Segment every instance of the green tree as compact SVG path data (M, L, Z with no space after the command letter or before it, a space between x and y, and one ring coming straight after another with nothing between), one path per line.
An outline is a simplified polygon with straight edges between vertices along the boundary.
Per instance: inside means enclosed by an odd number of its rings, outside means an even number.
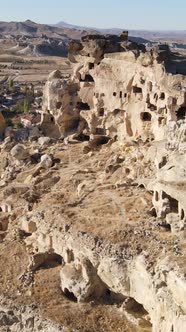
M26 113L29 111L31 105L30 101L28 97L27 96L24 100L23 107L23 112Z
M13 87L13 85L14 83L12 79L10 79L8 83L9 83L9 89L12 89Z

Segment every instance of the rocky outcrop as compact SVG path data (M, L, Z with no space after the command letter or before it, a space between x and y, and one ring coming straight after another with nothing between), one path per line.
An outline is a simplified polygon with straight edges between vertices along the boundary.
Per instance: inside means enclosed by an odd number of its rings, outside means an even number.
M70 324L73 315L80 316L82 311L86 306L86 313L83 317L105 306L109 308L111 321L117 321L122 315L122 325L110 329L117 332L123 330L125 317L129 318L135 325L132 331L179 332L186 330L186 318L185 293L186 283L185 258L186 192L185 121L186 105L186 77L174 72L172 68L174 56L164 44L148 51L142 46L128 41L126 32L119 36L99 36L95 35L84 37L81 42L71 42L69 46L69 57L73 65L73 74L69 80L63 79L60 71L56 70L49 77L44 89L42 120L38 127L44 136L34 138L17 145L13 138L8 137L1 146L2 160L0 164L1 179L0 184L0 239L3 248L0 254L0 269L6 248L2 243L10 244L11 248L17 243L24 245L27 260L24 266L24 272L20 277L13 270L12 283L8 284L7 293L20 280L25 282L32 300L42 301L45 310L54 316L63 314L63 309L67 308L69 313L71 301L73 310L62 320ZM83 332L94 329L84 326L81 317L81 324L76 324ZM17 262L22 254L11 253L10 258ZM92 320L97 322L98 317L107 317L96 311L96 321L92 315ZM100 325L95 327L99 331L108 331L108 327L99 328ZM21 293L25 294L24 283L19 285ZM8 274L0 270L2 276L6 279ZM69 302L61 305L62 298Z
M155 223L174 236L180 237L181 242L185 235L186 215L185 190L186 186L185 151L186 81L182 63L175 60L175 54L171 53L167 45L160 45L150 50L146 50L143 46L128 41L126 32L120 36L98 36L94 35L81 38L81 42L71 42L69 46L69 58L73 66L73 74L69 81L64 81L60 76L60 72L53 73L46 84L44 94L44 110L48 109L60 131L61 135L67 136L75 130L77 139L89 139L89 143L84 146L83 152L88 155L95 152L99 145L105 144L109 146L114 142L125 151L125 157L120 156L116 158L109 159L105 166L105 175L100 177L104 182L106 176L116 178L113 188L118 188L133 184L143 185L148 191L153 193L151 214L155 217ZM79 301L89 300L93 297L97 299L101 296L105 296L106 291L134 299L138 303L149 313L153 332L173 331L180 332L186 328L186 320L184 300L185 295L184 252L178 259L170 252L160 252L154 257L149 257L150 243L147 250L137 251L129 255L130 250L126 251L110 245L108 254L103 244L93 238L87 238L87 234L75 233L67 228L60 231L43 225L44 233L40 227L28 240L28 244L36 247L38 251L53 251L62 257L64 262L61 272L61 285L63 291L73 295ZM84 180L77 184L77 195L80 202L96 188L93 181L88 182ZM135 144L140 148L137 154ZM178 247L175 253L179 255ZM119 181L116 174L120 174Z
M67 116L72 127L75 127L74 121L76 121L76 130L78 121L82 124L80 129L94 135L106 135L110 137L116 137L121 141L127 138L133 139L152 140L160 140L165 138L166 125L171 121L184 119L186 110L185 98L185 94L186 79L181 75L173 75L167 72L167 67L171 60L171 54L168 48L162 46L147 52L144 47L128 41L123 37L113 37L90 36L82 38L82 43L75 42L71 42L69 49L69 56L74 68L72 77L70 81L63 81L60 77L60 72L51 75L46 85L44 95L44 110L49 109L56 117L56 121L61 127L65 126ZM84 118L84 123L80 119Z
M130 255L130 250L123 250L117 245L107 247L106 243L98 241L87 234L75 233L66 225L63 230L42 222L37 223L37 231L33 233L31 237L27 239L27 245L33 245L38 252L55 252L63 258L64 264L61 270L61 283L63 291L67 294L72 294L80 301L95 299L101 297L103 298L108 291L119 296L125 298L129 297L134 299L137 303L142 304L145 309L149 314L154 331L169 331L173 330L179 332L183 331L186 327L185 304L185 297L184 288L186 283L184 274L185 270L182 264L182 259L176 259L170 256L166 256L162 253L156 261L152 263L153 267L149 265L151 259L145 251L140 254Z
M61 74L60 71L55 71L51 73L47 82L44 89L43 110L43 117L41 121L41 128L46 135L53 137L59 136L61 135L66 136L77 131L80 119L80 112L76 106L79 100L77 93L78 87L76 83L69 83L65 80L61 78Z

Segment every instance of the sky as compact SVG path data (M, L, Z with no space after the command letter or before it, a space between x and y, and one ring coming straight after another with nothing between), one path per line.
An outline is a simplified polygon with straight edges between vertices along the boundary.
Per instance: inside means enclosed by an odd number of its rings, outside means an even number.
M116 27L126 29L168 30L186 30L186 0L5 0L1 0L0 9L0 21L23 21L29 19L38 23L54 24L60 21L63 21L77 25L104 28Z

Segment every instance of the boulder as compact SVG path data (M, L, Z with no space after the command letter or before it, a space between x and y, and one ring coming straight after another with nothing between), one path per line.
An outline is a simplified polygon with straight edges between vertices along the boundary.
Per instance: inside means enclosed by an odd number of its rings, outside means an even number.
M29 153L26 148L23 144L18 144L16 145L12 148L10 152L12 156L13 157L18 160L19 160L19 161L28 159L30 157Z
M39 138L41 134L38 127L36 126L32 127L29 129L29 138L31 139L35 139Z
M45 154L41 156L41 158L40 167L46 169L50 168L53 164L53 160L52 159L49 155Z
M50 143L51 139L50 137L41 137L38 139L38 143L42 146L46 146Z
M63 291L67 296L72 295L76 297L78 302L82 302L87 301L94 298L100 298L105 295L106 291L106 287L97 274L95 269L87 258L83 258L79 261L70 263L65 265L61 270L60 276L61 278L61 287Z

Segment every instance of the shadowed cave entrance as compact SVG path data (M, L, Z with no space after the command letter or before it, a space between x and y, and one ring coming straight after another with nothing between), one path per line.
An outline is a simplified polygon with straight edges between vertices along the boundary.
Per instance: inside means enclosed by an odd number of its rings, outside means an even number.
M69 300L73 302L77 302L77 298L76 297L73 293L74 292L70 292L66 287L63 292L63 295Z
M185 120L186 118L186 107L181 107L177 110L179 111L176 111L177 120L179 121L180 120Z
M94 80L93 78L90 74L86 74L84 79L82 78L81 77L80 82L91 82L89 83L93 82L94 82Z

